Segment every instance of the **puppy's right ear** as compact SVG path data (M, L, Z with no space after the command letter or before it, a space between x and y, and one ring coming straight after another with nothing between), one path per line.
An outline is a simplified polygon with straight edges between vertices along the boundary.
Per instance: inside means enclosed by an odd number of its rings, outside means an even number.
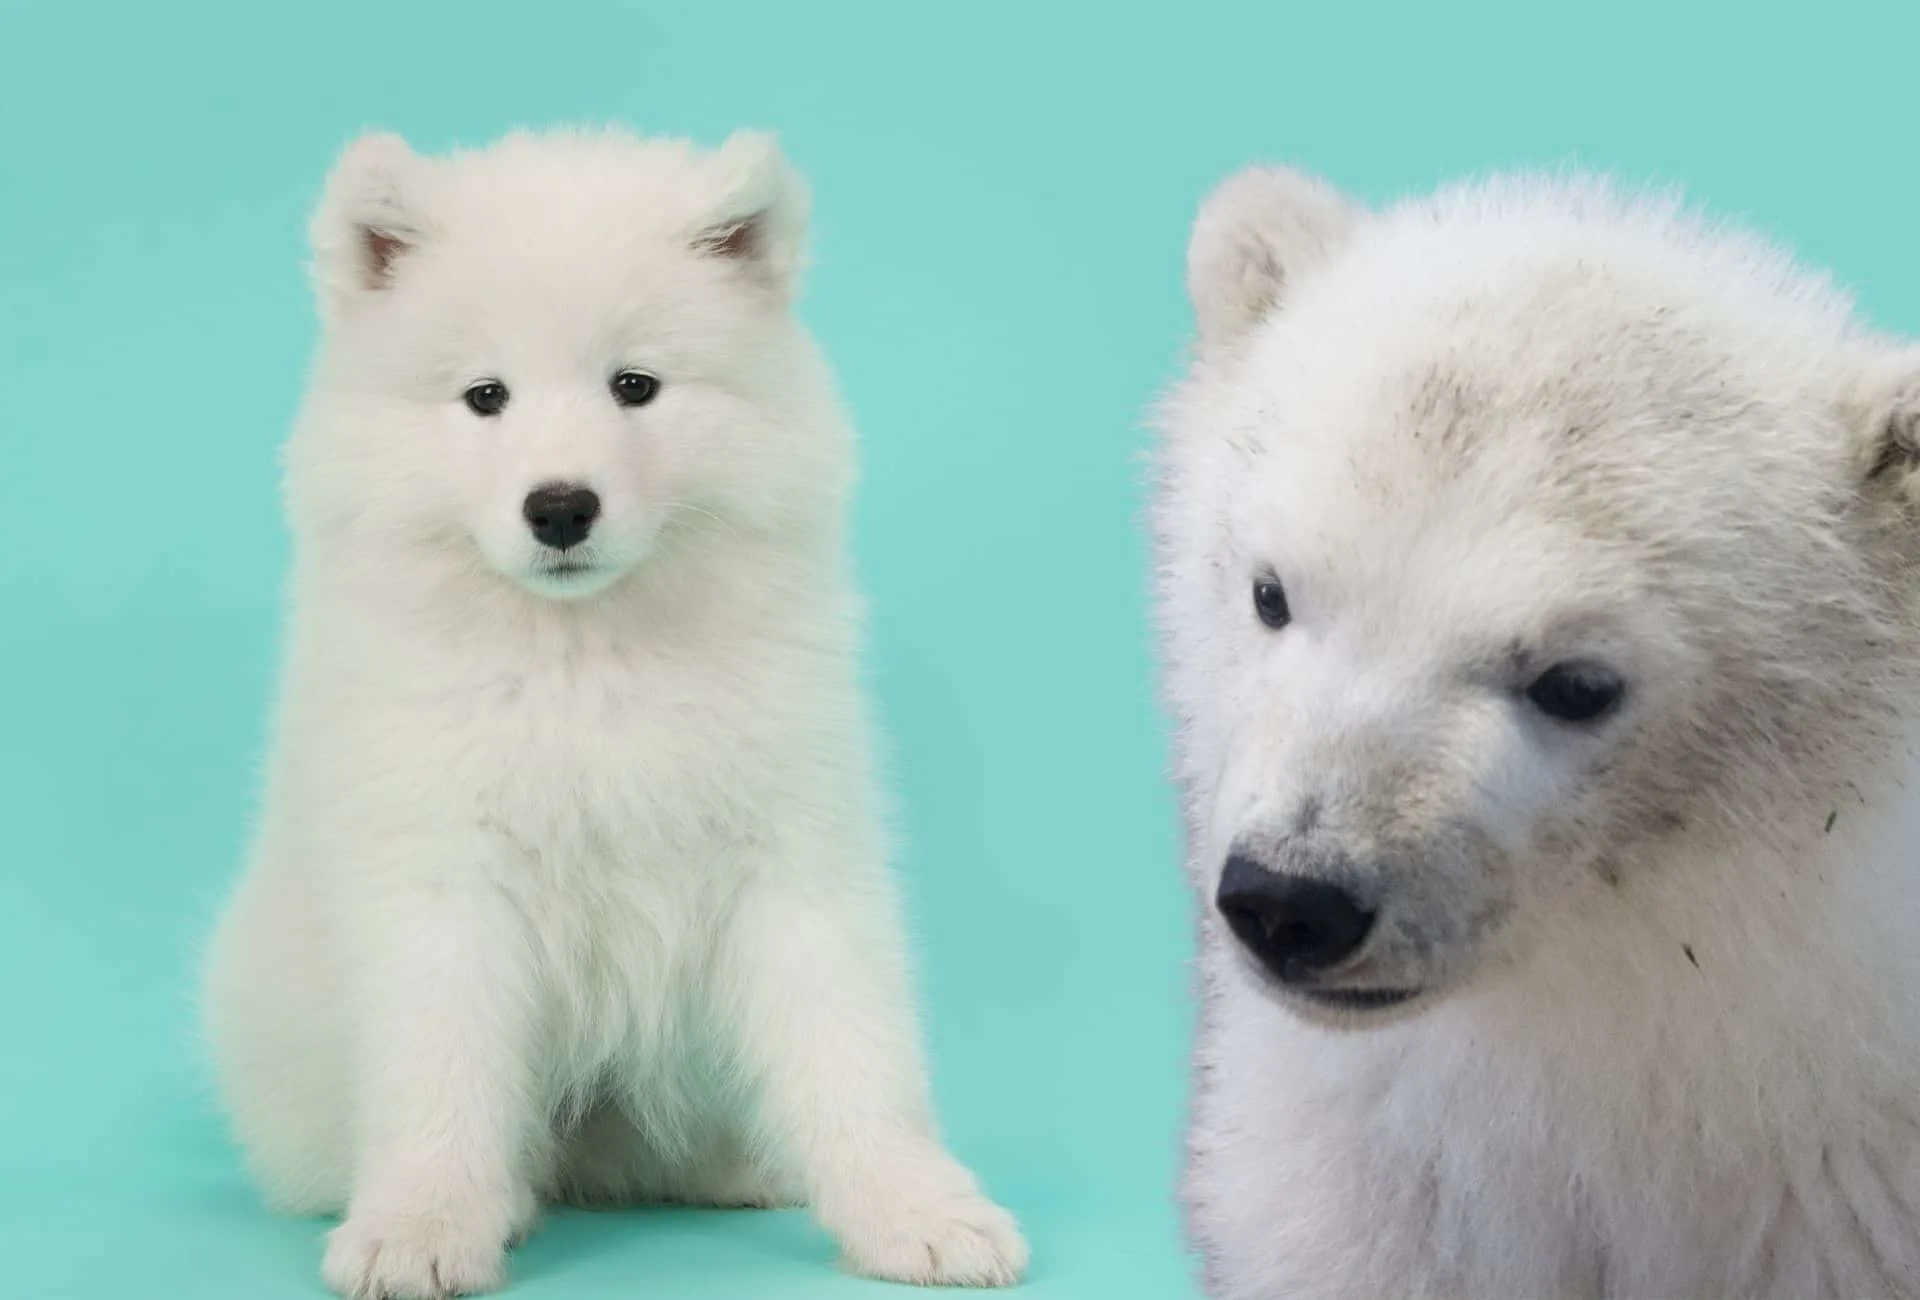
M1187 288L1194 308L1203 354L1231 345L1280 305L1292 281L1302 270L1335 249L1361 217L1361 209L1323 181L1288 168L1256 167L1241 171L1222 183L1203 203L1194 224L1187 256Z
M346 149L330 173L310 226L316 284L324 304L330 309L369 293L384 291L391 285L397 264L421 242L425 228L420 213L420 182L424 163L397 134L375 133L363 136Z
M691 235L692 246L701 253L736 265L789 295L793 292L802 267L810 203L809 191L769 133L741 130L728 138L710 157L708 165L716 177L717 195Z

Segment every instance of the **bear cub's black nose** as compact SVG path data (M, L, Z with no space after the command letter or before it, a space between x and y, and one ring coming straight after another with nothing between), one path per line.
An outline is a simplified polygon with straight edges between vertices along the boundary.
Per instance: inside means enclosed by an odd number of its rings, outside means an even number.
M1226 862L1216 894L1216 906L1239 941L1275 976L1285 982L1305 982L1350 956L1362 946L1376 918L1347 890L1327 881L1271 871L1249 856L1234 854Z

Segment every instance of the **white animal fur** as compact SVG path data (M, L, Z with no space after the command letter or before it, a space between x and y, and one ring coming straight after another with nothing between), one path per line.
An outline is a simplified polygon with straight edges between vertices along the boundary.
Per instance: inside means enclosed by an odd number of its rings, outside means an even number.
M1913 739L1920 712L1920 523L1915 516L1920 354L1858 327L1846 298L1758 241L1579 177L1495 179L1375 213L1285 169L1254 169L1227 182L1202 209L1188 261L1201 345L1164 411L1157 518L1164 653L1202 927L1203 1008L1185 1198L1212 1292L1225 1300L1915 1298L1920 1287L1920 832ZM1369 1016L1317 1010L1258 976L1211 905L1229 846L1272 847L1306 833L1347 855L1379 913L1373 937L1338 977L1353 987L1425 987L1413 1004ZM1530 673L1571 655L1604 657L1629 683L1620 714L1589 731L1550 721L1524 701ZM1286 584L1293 622L1276 633L1255 619L1248 588L1268 568Z
M917 1283L1008 1284L1024 1269L1023 1241L936 1137L872 786L844 526L854 450L826 368L790 310L806 214L805 192L766 137L741 133L714 152L613 134L515 135L485 151L427 160L390 135L363 138L338 163L312 225L324 336L306 407L286 452L296 554L288 658L260 840L212 948L205 1011L221 1084L254 1172L275 1206L301 1213L346 1211L323 1263L329 1285L353 1297L441 1296L499 1285L508 1241L532 1228L541 1200L812 1205L857 1271ZM528 490L553 480L589 484L604 503L579 574L555 574L520 514ZM607 384L628 366L660 377L651 405L618 407ZM461 398L480 377L509 386L505 411L481 418Z

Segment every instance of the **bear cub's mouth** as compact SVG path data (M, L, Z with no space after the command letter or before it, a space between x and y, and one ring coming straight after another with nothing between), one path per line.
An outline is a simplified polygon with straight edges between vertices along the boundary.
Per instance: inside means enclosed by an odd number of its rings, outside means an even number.
M1408 1002L1419 995L1420 989L1321 989L1286 985L1285 991L1289 995L1333 1010L1360 1011L1382 1010Z

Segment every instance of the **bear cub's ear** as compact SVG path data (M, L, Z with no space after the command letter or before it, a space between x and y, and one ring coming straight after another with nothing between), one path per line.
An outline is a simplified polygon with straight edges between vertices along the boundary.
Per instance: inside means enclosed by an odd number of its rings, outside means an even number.
M420 243L425 232L419 192L425 164L397 134L371 133L354 142L343 153L329 175L310 228L316 282L324 302L331 308L362 294L384 290L391 284L397 262Z
M1202 204L1192 229L1187 258L1187 288L1195 312L1202 354L1232 345L1281 304L1292 278L1337 247L1363 214L1360 208L1325 182L1290 168L1253 166L1223 182Z
M716 194L691 235L696 251L732 262L782 292L791 293L802 269L810 202L806 186L782 154L772 135L763 132L744 131L733 134L715 151L708 164L716 179Z
M1869 485L1879 485L1909 503L1920 504L1920 436L1920 347L1907 347L1882 353L1870 359L1851 394L1846 407L1856 471Z

